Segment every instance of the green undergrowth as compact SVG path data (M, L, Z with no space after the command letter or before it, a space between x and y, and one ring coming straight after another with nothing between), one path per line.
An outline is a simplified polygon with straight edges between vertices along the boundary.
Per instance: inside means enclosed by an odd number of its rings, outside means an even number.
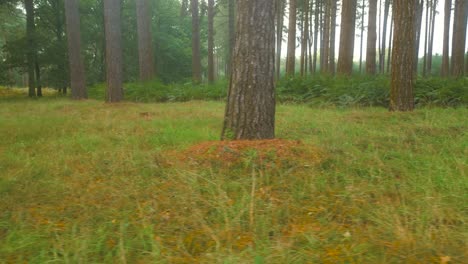
M449 259L455 264L466 261L468 185L467 174L468 124L466 108L422 108L413 113L389 113L383 108L359 108L313 107L306 105L279 105L277 119L277 137L293 141L301 140L302 147L317 151L317 160L281 163L282 156L270 156L268 167L257 159L255 150L248 151L240 163L227 169L221 165L194 166L185 160L186 150L207 141L217 140L220 135L224 103L193 101L184 103L144 104L134 103L108 104L93 100L73 102L65 98L45 98L41 100L0 100L0 263L442 263Z

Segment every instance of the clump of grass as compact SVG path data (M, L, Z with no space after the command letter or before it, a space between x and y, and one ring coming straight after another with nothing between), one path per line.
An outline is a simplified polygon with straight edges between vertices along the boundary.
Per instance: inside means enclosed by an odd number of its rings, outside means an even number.
M413 113L389 113L383 108L313 108L302 105L279 106L277 119L277 137L292 140L302 140L305 146L320 149L323 154L321 161L307 166L264 167L254 154L242 156L246 166L230 170L221 170L208 166L190 167L175 160L174 153L183 153L194 145L218 139L221 126L223 104L215 102L191 102L168 104L146 104L126 103L111 105L95 101L74 102L64 99L6 101L0 108L0 259L8 263L32 262L115 263L250 263L343 263L437 263L448 256L456 264L466 259L466 211L468 183L466 179L467 109L421 109Z

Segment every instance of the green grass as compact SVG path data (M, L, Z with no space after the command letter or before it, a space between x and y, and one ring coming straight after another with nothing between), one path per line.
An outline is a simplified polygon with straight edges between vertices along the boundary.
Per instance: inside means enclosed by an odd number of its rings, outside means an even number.
M39 100L13 99L0 101L0 263L336 263L441 263L441 257L449 256L454 264L467 260L468 178L468 109L423 108L413 113L388 113L384 108L323 108L300 105L279 105L277 120L277 137L287 139L301 139L308 148L318 149L322 158L314 163L290 166L262 166L247 158L242 166L232 168L195 166L179 161L188 148L201 142L219 139L224 105L220 102L193 102L156 104L139 104L135 103L107 104L95 101L72 102L65 98L43 98Z

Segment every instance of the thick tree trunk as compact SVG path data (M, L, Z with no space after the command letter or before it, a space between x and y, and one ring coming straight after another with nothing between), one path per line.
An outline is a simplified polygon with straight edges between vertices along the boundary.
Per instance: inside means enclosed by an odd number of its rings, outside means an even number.
M286 75L289 76L294 76L295 74L295 64L296 56L295 58L296 44L296 0L289 0L289 16L288 39L287 57L286 66Z
M373 76L376 72L376 50L377 32L376 28L377 8L377 0L369 0L369 9L368 28L367 45L366 54L367 52L366 59L366 73Z
M85 73L83 60L81 56L81 45L80 26L80 22L78 0L65 0L66 25L67 31L68 54L69 60L70 75L72 94L72 99L78 100L87 98L87 91L85 85Z
M412 111L414 108L414 97L413 93L414 77L414 54L415 36L414 32L415 28L415 5L414 1L402 0L394 0L393 9L395 26L394 31L394 35L392 59L391 81L390 104L390 111Z
M194 84L198 84L202 82L201 61L201 53L200 55L201 50L200 37L199 4L199 0L191 0L192 22L192 81Z
M343 75L351 75L353 68L353 62L354 42L355 30L356 14L357 0L348 0L343 2L342 11L342 24L340 38L340 43L338 65L338 74Z
M452 4L452 0L445 0L444 19L444 25L443 46L443 53L442 57L441 74L442 77L446 77L449 75L450 69L449 53L450 31L451 12Z
M209 84L213 84L215 80L215 76L214 57L214 0L208 0L208 82Z
M222 137L224 139L267 139L274 138L275 118L274 68L275 48L275 4L270 0L239 0L238 4L236 24L237 28L232 71Z
M123 72L122 57L121 12L121 2L116 0L104 0L104 17L105 25L106 47L106 67L107 89L107 102L113 103L121 101L123 98L123 93L122 76Z
M136 0L137 20L138 42L139 65L140 81L148 81L154 78L155 73L153 45L152 39L151 24L151 16L150 9L151 11L149 0Z
M468 5L468 1L464 0L455 0L454 26L453 27L452 53L452 68L451 72L453 77L463 77L464 73L465 51L466 40L467 20Z
M27 49L26 54L27 62L28 84L28 94L31 98L36 96L35 83L35 33L34 10L33 0L25 0L24 4L26 12L26 29Z

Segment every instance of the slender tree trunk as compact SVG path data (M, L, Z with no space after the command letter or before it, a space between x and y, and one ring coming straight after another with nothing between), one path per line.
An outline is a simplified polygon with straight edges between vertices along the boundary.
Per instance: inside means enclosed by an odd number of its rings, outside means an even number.
M465 0L455 0L454 26L453 27L452 53L452 77L463 77L464 73L464 67L466 38L467 22L468 2Z
M384 19L383 23L382 36L381 49L380 47L379 69L381 74L385 73L385 63L386 47L387 35L388 19L390 8L390 0L385 0L384 9L384 15L383 19Z
M301 67L300 72L302 77L306 75L307 73L307 54L308 42L309 14L309 0L304 0L303 20L304 22L302 32L301 56Z
M294 76L295 72L295 60L296 60L295 56L296 44L296 0L289 0L289 16L288 39L288 47L286 67L286 75L289 76Z
M424 1L422 0L416 0L416 19L414 20L415 24L415 30L416 28L415 35L415 40L414 44L415 48L414 59L414 66L413 68L416 75L418 74L419 54L421 39L422 18L424 7Z
M208 0L208 82L209 84L213 84L215 80L214 56L214 0Z
M445 0L444 19L444 25L443 46L443 53L442 57L441 74L442 77L446 77L448 76L450 71L449 50L449 46L450 26L451 16L452 10L451 12L452 4L452 0Z
M373 76L376 72L376 48L377 34L376 30L377 6L377 0L369 0L369 8L368 29L368 33L366 54L366 73Z
M122 44L121 21L121 2L116 0L104 0L104 17L105 25L106 47L106 67L107 89L107 102L113 103L121 101L123 97L122 72L123 74L122 55Z
M138 42L139 64L140 81L148 81L154 78L155 70L153 46L152 42L150 5L149 0L136 0L137 20Z
M429 22L430 4L430 0L428 0L426 4L426 8L425 27L424 49L423 66L422 72L422 76L425 77L427 72L427 55L428 51L429 33L430 29L429 28L430 23Z
M277 80L279 80L281 76L281 53L283 38L283 30L284 18L285 0L277 0L278 7L277 12L277 19L276 17L277 25L277 35L276 46L277 44L276 51L276 76Z
M200 32L199 9L199 0L191 0L192 22L192 81L194 84L198 84L202 82L201 61L201 55Z
M337 0L331 0L331 15L330 34L329 65L329 69L328 71L330 75L334 76L336 72L335 53L336 30L336 25L337 5Z
M318 49L318 44L319 40L318 36L319 28L319 20L320 4L320 0L315 0L315 5L314 24L314 43L313 62L313 67L312 72L315 74L317 71L317 61L318 53L317 55Z
M319 60L320 66L320 73L324 67L325 49L325 38L324 40L325 35L324 31L325 27L325 17L324 19L325 13L325 4L327 0L320 0L320 6L319 19L320 23L319 27L320 41L320 48L319 52L320 56L320 62Z
M394 22L393 17L394 19L393 11L392 13L390 25L390 34L389 38L388 47L387 64L386 71L387 74L390 73L391 63L392 45L393 37L393 28Z
M27 60L28 84L28 93L30 97L36 97L35 82L35 32L34 11L34 7L33 0L25 0L24 4L26 12L26 28L27 50L26 54Z
M275 137L275 103L274 80L275 36L275 4L270 0L238 0L236 43L233 57L233 65L222 135L223 139L270 139Z
M338 74L343 75L352 75L353 65L354 39L355 33L356 11L357 4L356 0L349 0L343 2L342 11L342 23L340 41L340 49L338 63Z
M231 65L233 49L235 44L235 6L236 8L235 0L228 0L228 47L227 66L227 75L230 75L231 69Z
M362 73L363 52L363 48L364 32L364 26L365 8L365 2L366 1L362 0L361 11L361 23L360 42L360 49L359 68L359 72Z
M428 55L427 68L427 72L430 74L428 75L432 75L432 71L433 51L434 36L435 28L435 22L436 18L438 1L437 0L433 0L432 11L431 22L430 33L430 37L428 49Z
M415 36L414 32L415 28L415 6L414 1L402 0L394 0L393 8L395 17L395 23L393 47L391 78L390 107L390 111L412 111L414 108L414 97L413 93L414 77L414 73L413 69L414 65L414 46Z
M324 3L324 12L325 12L324 16L323 39L323 53L321 53L322 62L321 67L321 73L323 74L327 74L328 72L329 66L329 62L330 40L330 18L331 14L330 9L330 0L325 0Z

